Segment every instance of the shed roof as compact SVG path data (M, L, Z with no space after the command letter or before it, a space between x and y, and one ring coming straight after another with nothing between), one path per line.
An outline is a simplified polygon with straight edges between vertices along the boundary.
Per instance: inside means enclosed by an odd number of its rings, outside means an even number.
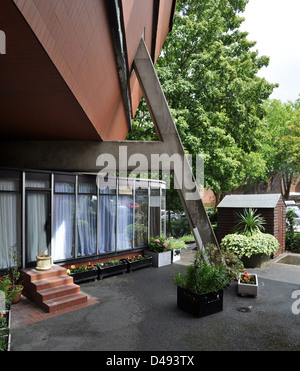
M218 208L275 208L282 194L251 194L249 195L229 195L225 196L223 200L219 203Z

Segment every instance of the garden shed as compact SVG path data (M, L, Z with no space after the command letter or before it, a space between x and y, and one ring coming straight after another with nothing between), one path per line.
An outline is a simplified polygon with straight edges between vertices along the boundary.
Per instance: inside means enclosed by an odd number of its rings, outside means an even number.
M274 235L277 239L280 245L280 249L273 255L276 256L284 252L285 248L286 215L285 205L282 194L251 194L247 195L228 195L218 204L218 218L217 237L220 244L223 237L229 233L233 233L233 229L238 221L238 215L244 212L244 210L250 209L257 210L257 214L260 214L265 220L265 232Z

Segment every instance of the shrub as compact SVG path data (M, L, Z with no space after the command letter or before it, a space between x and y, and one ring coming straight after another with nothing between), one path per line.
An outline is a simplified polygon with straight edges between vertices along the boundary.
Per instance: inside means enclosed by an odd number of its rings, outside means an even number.
M168 245L164 237L157 238L151 237L150 240L149 250L152 251L157 252L155 253L166 252L168 249Z
M250 208L249 210L245 210L243 214L239 214L238 213L239 221L235 227L234 230L236 233L241 234L247 236L251 236L256 233L258 233L264 231L264 224L266 224L264 218L259 215L255 215L255 214L257 210L254 210Z
M195 256L195 259L193 264L187 267L185 274L178 272L173 279L174 283L179 286L187 289L193 292L198 294L202 294L210 292L214 292L224 288L228 285L229 281L225 267L223 264L213 266L204 261L203 256L201 251L198 251Z
M249 257L255 254L265 254L269 256L278 250L279 244L277 240L274 236L270 234L260 233L256 233L248 237L248 236L236 234L229 234L224 237L221 242L221 249L226 252L231 252L235 254L239 257L245 256Z

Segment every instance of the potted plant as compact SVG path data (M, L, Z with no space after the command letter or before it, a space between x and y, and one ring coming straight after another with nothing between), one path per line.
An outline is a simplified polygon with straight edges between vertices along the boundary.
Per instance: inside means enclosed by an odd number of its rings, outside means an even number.
M73 265L68 269L67 270L67 274L72 277L73 277L73 282L75 283L79 283L94 279L95 281L97 278L97 268L89 263L87 265L83 265L79 267L77 267Z
M172 237L171 236L168 240L168 249L172 250L171 251L171 259L172 263L180 260L181 258L181 249L186 248L185 243L186 242L180 239L176 239Z
M127 272L131 272L134 270L147 267L151 267L152 263L152 256L144 255L136 255L138 256L129 257L126 259L127 263Z
M17 248L17 244L14 244L11 248L12 254L11 252L10 256L13 262L12 268L11 266L10 271L10 275L6 277L11 280L11 285L8 286L7 294L9 299L11 302L11 304L15 304L19 302L21 297L21 296L24 286L20 283L19 278L20 280L19 261Z
M221 249L226 252L231 252L237 255L241 260L246 268L251 268L260 267L268 263L270 259L271 254L277 251L279 247L279 244L277 240L273 235L264 233L256 233L250 236L247 236L239 234L229 234L224 237L221 242Z
M50 270L51 268L51 255L48 254L48 250L47 249L45 250L41 250L41 253L37 256L36 257L36 269L42 271Z
M113 259L106 262L101 263L97 263L95 266L97 267L98 271L98 279L101 279L110 276L119 274L124 273L127 271L127 261L123 259Z
M209 264L203 257L202 251L198 251L195 256L195 259L193 264L187 267L185 275L180 272L175 275L174 282L177 286L177 307L197 317L203 317L223 310L223 290L228 284L228 279L225 267L223 264L213 265Z
M151 237L150 240L149 250L144 251L146 255L148 255L152 256L152 262L153 266L158 267L160 267L171 264L171 250L168 249L168 245L165 239L166 238L161 237L159 238L155 238Z
M239 275L238 284L238 294L241 295L257 296L258 294L258 279L256 274L250 274L249 275L247 271L244 272Z
M10 311L5 311L4 313L0 313L0 351L9 351L10 349L10 340L11 336L10 331Z

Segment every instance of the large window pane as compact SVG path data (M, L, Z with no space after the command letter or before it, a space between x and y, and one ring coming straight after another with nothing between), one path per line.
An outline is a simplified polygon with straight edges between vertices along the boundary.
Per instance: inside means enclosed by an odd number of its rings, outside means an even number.
M118 209L117 242L117 250L127 250L133 248L133 197L128 195L119 195L118 200Z
M65 194L54 194L54 206L53 229L53 257L54 261L62 260L75 257L74 256L75 236L74 232L75 220L75 195Z
M135 247L142 247L147 246L148 242L148 210L149 204L148 189L137 189L135 195L135 224L134 228L135 232Z
M158 188L156 189L151 189L150 200L150 236L153 237L160 237L161 212L160 201L160 189Z
M20 241L21 221L21 199L20 194L14 193L4 192L0 194L0 269L5 269L11 267L13 264L13 259L11 258L12 252L11 246L17 243L17 248L20 253L21 249ZM5 187L5 189L9 187L8 182ZM2 181L2 185L4 189L4 181Z
M27 262L32 262L36 261L36 256L40 254L43 250L48 252L49 244L48 236L49 236L50 227L48 218L49 212L49 193L28 193L27 196L26 213L27 219L26 217L27 226L26 230Z
M78 195L77 218L78 244L78 257L92 255L96 255L96 238L97 230L96 232L97 220L97 196L93 195Z
M116 237L116 196L110 195L99 195L99 208L98 213L99 217L98 234L98 238L99 252L102 253L114 252L115 250L116 240L115 235Z

